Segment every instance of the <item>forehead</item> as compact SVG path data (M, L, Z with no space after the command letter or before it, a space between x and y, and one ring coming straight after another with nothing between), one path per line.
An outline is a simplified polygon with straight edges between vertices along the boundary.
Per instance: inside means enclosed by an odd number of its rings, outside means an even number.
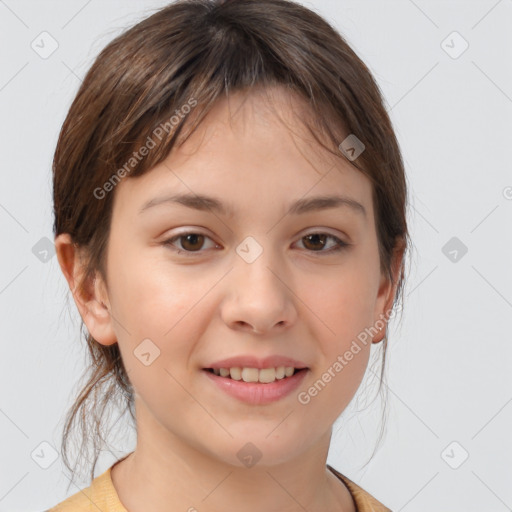
M249 197L258 196L260 206L274 202L291 204L293 198L306 200L309 193L316 195L338 192L364 205L370 216L371 212L371 187L367 177L342 157L335 157L317 142L302 121L310 108L305 100L281 87L270 89L256 89L249 92L236 92L217 101L204 119L183 145L176 145L165 160L140 177L123 179L115 193L128 200L122 202L140 209L151 201L156 201L166 195L184 194L222 197L224 206L232 215L237 212L236 203L248 203Z
M217 144L227 145L236 141L242 141L249 147L251 139L259 143L266 140L269 144L261 150L268 153L279 145L287 146L291 143L309 154L315 153L317 159L328 159L334 164L337 158L316 141L315 136L327 142L326 137L322 137L318 115L305 98L298 93L282 85L266 86L257 86L248 90L230 92L228 96L217 99L198 127L181 147L179 138L174 150L174 162L181 155L189 154L202 147L204 151ZM307 126L308 122L317 127L313 136ZM336 123L343 132L343 123L340 118ZM190 121L193 122L196 112L192 111ZM279 141L273 138L279 134ZM338 152L337 147L333 147L336 153Z

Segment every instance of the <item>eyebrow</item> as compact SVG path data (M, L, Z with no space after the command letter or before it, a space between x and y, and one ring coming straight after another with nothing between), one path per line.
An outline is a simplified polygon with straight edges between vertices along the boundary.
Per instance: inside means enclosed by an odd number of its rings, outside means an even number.
M213 211L228 217L233 217L234 213L233 209L219 200L211 196L196 194L173 194L154 198L145 203L141 208L139 214L153 207L164 204L180 204L189 208L204 211ZM349 197L342 195L324 195L305 199L300 199L292 203L289 207L287 214L298 215L313 211L317 211L342 207L347 207L356 212L366 217L367 213L365 207L357 201Z

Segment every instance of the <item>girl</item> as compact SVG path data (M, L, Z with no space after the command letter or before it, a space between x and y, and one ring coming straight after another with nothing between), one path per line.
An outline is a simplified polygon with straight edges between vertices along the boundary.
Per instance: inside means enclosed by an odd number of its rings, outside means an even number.
M241 510L246 511L384 511L389 509L326 462L333 424L354 397L366 370L372 345L382 343L385 363L387 322L403 288L405 254L408 244L406 217L407 190L401 154L379 90L369 71L336 30L314 12L286 0L181 0L171 4L126 31L103 50L87 74L63 124L54 158L54 232L58 259L88 333L87 342L91 357L90 378L67 418L63 441L63 456L68 469L67 438L77 418L81 418L85 444L92 438L95 450L90 485L53 508L53 512L87 510L144 512ZM121 398L135 421L136 449L94 479L103 410L114 399Z

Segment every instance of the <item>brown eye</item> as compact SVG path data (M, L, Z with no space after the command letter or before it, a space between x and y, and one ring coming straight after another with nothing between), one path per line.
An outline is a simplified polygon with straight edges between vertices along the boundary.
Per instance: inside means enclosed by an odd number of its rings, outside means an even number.
M305 244L306 248L313 250L317 249L322 250L325 245L326 245L326 241L327 235L321 234L311 234L313 235L308 235L304 237L303 236L303 240L307 240L307 243Z
M183 233L173 237L163 242L163 246L168 246L178 253L197 253L206 252L201 250L204 246L206 240L212 240L207 236L201 233L189 232L187 233ZM212 246L217 245L212 242ZM178 248L176 246L179 241Z
M203 245L205 237L200 234L193 233L189 234L183 235L178 238L183 239L182 246L185 250L190 251L195 251L199 249Z
M330 253L338 251L348 246L349 244L344 242L335 236L324 233L311 233L301 238L306 249L307 249L313 252L324 253ZM334 247L324 251L324 247L328 246L328 240L330 239L335 241Z

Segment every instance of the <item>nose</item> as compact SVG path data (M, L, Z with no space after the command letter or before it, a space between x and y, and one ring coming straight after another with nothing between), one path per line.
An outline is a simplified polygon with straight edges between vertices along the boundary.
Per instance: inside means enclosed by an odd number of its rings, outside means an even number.
M267 255L272 251L266 250L254 262L248 263L241 258L236 258L235 266L229 274L226 296L222 303L221 312L222 319L230 328L257 334L268 334L280 332L290 326L296 321L297 315L295 304L295 295L287 284L287 273L275 265Z

